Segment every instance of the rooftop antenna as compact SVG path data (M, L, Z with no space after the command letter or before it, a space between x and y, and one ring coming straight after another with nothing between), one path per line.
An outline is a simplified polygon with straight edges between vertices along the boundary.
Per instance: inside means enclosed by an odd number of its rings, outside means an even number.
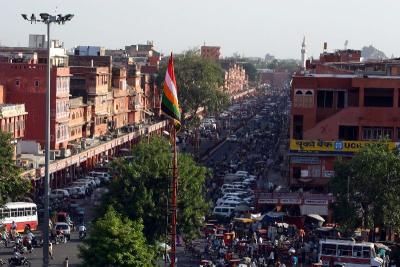
M344 49L347 50L348 44L348 40L346 40L344 44Z

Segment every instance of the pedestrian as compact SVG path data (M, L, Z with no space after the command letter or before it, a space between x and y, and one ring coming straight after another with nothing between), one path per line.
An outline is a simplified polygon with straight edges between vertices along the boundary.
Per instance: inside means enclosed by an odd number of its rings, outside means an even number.
M68 257L66 257L63 263L63 267L68 267L69 266L69 262Z
M292 263L292 265L293 267L297 267L298 263L298 257L294 254L291 259Z
M16 230L17 229L17 225L15 221L12 221L11 228L11 230Z
M49 255L51 259L54 259L53 254L53 247L52 242L49 242Z
M273 266L275 262L275 257L274 250L271 250L270 254L268 258L268 262L267 264L268 266L272 263Z
M302 244L304 241L305 232L304 229L300 229L299 232L300 240Z

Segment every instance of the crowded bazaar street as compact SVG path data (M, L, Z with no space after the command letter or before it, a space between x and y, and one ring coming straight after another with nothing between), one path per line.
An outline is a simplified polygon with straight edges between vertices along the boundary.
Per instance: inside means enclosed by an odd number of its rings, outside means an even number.
M336 249L340 250L346 263L350 256L372 264L384 264L388 267L389 261L387 256L376 256L388 254L390 249L386 245L364 242L360 243L346 239L338 240L340 233L334 225L326 223L327 217L305 211L303 203L324 203L330 201L329 195L314 191L304 192L290 188L285 177L286 152L285 147L288 116L288 99L283 95L270 95L247 99L240 103L232 106L218 118L204 118L202 132L207 132L209 139L226 129L226 125L231 125L226 134L226 139L202 157L203 163L212 169L214 176L208 187L208 198L214 203L202 230L202 237L186 244L179 242L182 246L178 250L178 266L320 266L333 266L330 255L336 254ZM344 249L352 251L359 249L365 251L360 256L347 254ZM311 205L311 209L318 210L317 206ZM344 264L334 266L349 266ZM215 124L217 127L208 127Z

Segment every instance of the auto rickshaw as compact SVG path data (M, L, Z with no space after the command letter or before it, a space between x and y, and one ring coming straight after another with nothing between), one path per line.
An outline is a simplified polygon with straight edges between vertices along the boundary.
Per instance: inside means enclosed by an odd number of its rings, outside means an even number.
M200 261L200 267L206 267L213 266L213 265L212 261L203 259Z
M216 225L209 223L205 224L205 225L203 229L203 232L206 237L215 233L216 231L216 227L217 229Z
M237 267L240 263L241 260L239 259L232 259L230 260L229 261L229 267Z
M240 235L247 233L251 226L251 225L254 221L253 219L249 218L234 218L233 221L235 231Z
M68 224L72 229L74 228L74 224L69 215L67 212L58 212L56 216L56 221L59 222L64 222Z
M84 216L85 214L83 210L81 210L77 212L76 219L76 224L79 225L84 225Z
M225 245L230 246L233 241L234 237L234 233L230 232L226 232L228 233L224 233L223 236L224 241Z
M216 228L217 232L216 233L220 235L222 235L228 231L225 227L218 227Z

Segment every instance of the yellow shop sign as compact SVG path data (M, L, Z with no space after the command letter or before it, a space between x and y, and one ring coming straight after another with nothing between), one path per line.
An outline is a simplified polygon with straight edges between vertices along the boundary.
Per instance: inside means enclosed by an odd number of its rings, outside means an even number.
M293 152L336 152L351 153L358 152L362 147L378 142L372 141L334 141L312 140L300 140L290 139L290 150ZM396 149L400 143L392 142L386 142L390 149Z

